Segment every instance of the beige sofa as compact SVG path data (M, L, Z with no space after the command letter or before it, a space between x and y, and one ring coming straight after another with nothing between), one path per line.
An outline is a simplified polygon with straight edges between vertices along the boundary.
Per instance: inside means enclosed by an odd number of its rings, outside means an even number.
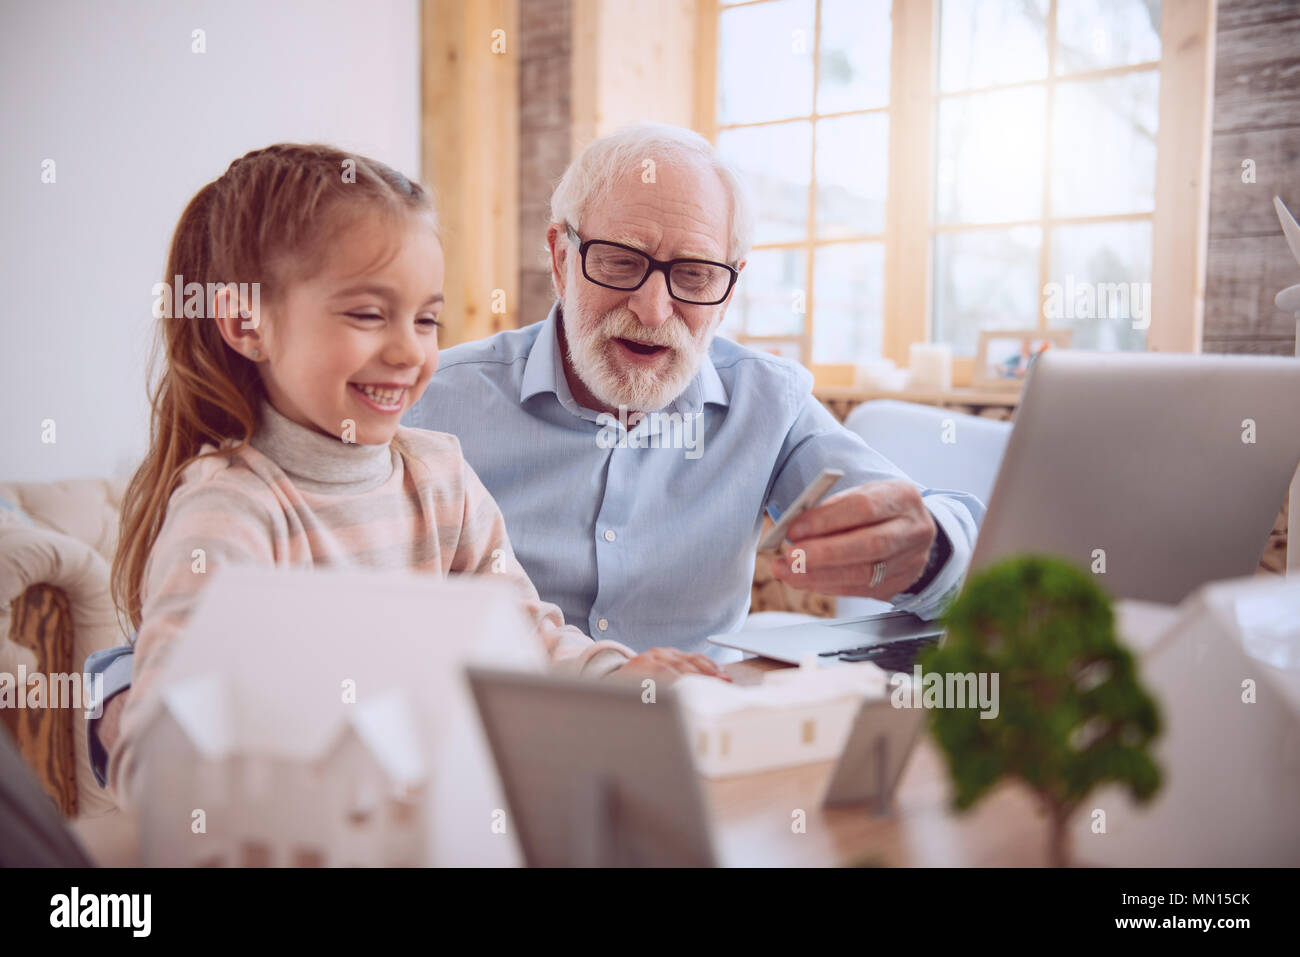
M22 665L28 674L80 674L89 653L125 643L127 633L117 619L109 592L109 569L117 538L118 510L126 482L88 479L41 483L0 483L0 497L17 510L0 506L0 673L17 676ZM96 783L87 755L82 708L0 708L0 719L16 740L26 760L62 812L69 817L96 817L117 810L108 792Z

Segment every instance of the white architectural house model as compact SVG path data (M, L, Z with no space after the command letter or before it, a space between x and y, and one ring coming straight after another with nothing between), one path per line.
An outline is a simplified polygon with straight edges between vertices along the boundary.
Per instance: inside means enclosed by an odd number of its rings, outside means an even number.
M543 657L508 585L478 578L440 581L368 572L274 572L230 569L215 574L163 668L142 735L136 803L140 808L142 861L149 866L399 866L509 864L518 860L513 839L491 831L491 808L505 808L463 679L463 666L470 660L540 671Z
M191 678L167 689L150 731L150 747L168 754L176 774L159 775L153 805L201 812L206 840L160 841L154 847L155 864L177 866L418 866L427 842L425 813L428 769L415 715L403 691L386 692L342 712L326 707L317 720L294 727L266 726L256 720L259 704L226 674Z
M829 759L839 756L861 704L866 700L884 700L889 696L888 675L870 662L822 667L811 661L800 668L768 672L760 685L733 685L702 676L688 676L679 680L675 687L682 704L700 773L709 778L723 777Z

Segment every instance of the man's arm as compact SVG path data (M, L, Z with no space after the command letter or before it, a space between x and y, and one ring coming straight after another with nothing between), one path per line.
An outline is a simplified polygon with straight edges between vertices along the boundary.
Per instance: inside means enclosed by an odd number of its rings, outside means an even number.
M125 703L124 692L130 689L133 654L133 646L129 644L91 653L85 661L84 672L92 676L102 676L101 699L93 701L86 718L86 730L89 761L96 780L101 787L107 786L108 753L117 737L117 726L121 710Z
M788 558L773 560L773 575L795 587L830 594L875 597L928 620L941 616L960 589L986 507L977 497L964 491L925 489L841 424L810 394L811 376L800 380L799 411L785 441L774 474L767 505L779 514L823 467L835 467L846 471L831 499L800 517L790 528L790 541L803 551L799 572ZM874 588L869 584L877 561L885 561L885 579Z

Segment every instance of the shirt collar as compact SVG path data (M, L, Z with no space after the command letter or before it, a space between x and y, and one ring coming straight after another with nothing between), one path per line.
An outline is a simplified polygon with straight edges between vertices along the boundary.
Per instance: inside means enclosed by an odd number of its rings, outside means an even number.
M558 342L558 326L560 319L560 302L556 300L530 350L522 378L520 397L521 404L539 393L549 392L555 395L560 404L577 416L595 421L598 414L579 405L573 396L566 378ZM670 404L676 412L702 412L705 404L729 405L729 396L711 360L710 354L706 353L695 376L680 396Z

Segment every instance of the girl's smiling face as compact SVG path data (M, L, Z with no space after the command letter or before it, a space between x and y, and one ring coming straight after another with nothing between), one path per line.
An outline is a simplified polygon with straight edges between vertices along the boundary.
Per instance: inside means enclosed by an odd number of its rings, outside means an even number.
M274 305L266 305L267 321L261 323L258 368L272 406L291 420L330 436L365 445L387 444L394 436L405 411L419 399L438 365L438 318L443 302L444 261L438 239L427 221L413 214L403 217L400 237L380 216L361 217L333 248L322 269L312 277L290 283Z

